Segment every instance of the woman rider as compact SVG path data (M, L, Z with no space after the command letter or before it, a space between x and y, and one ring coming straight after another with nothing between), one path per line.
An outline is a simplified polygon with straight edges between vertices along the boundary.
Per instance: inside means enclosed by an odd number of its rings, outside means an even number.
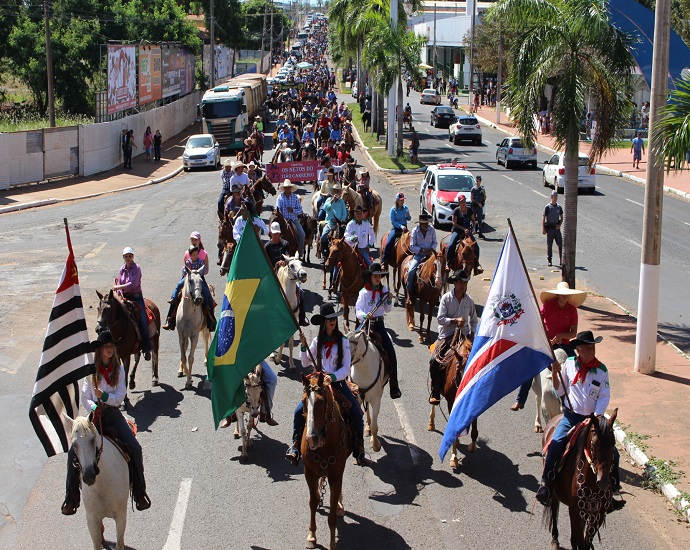
M345 378L349 375L351 366L351 355L349 342L339 329L337 321L339 316L343 313L342 309L336 312L334 306L328 302L320 306L320 313L312 316L311 324L319 327L318 336L314 338L309 348L311 355L307 351L308 344L304 334L300 332L301 346L301 359L303 367L314 366L312 356L316 358L316 370L324 373L324 384L333 386L352 404L349 413L355 434L355 442L353 453L358 465L363 466L368 465L368 460L365 456L363 442L363 416L360 406L345 382ZM294 411L293 436L292 445L286 454L286 459L297 466L300 456L300 447L305 424L304 410L302 400Z
M84 380L82 391L82 402L94 423L105 434L114 433L119 441L126 445L130 456L130 479L134 501L138 510L146 510L152 504L146 492L146 485L144 475L142 448L119 409L126 395L126 376L118 355L110 332L106 330L100 333L95 341L91 342L91 347L94 352L95 373ZM63 515L74 515L80 504L80 474L73 446L68 453L68 466L66 482L66 496L61 508ZM100 421L94 421L97 414L101 417Z
M411 220L411 215L408 207L404 204L405 198L404 193L400 192L396 195L395 203L390 212L390 219L392 224L392 228L388 235L386 246L383 253L382 262L385 268L391 261L396 259L391 257L394 252L395 239L400 237L405 229L407 231L407 222Z
M195 246L199 248L199 259L204 262L205 268L204 275L209 274L209 260L208 255L204 248L203 244L201 241L201 234L197 231L193 231L190 235L190 245ZM188 249L185 253L184 261L190 259L190 254Z

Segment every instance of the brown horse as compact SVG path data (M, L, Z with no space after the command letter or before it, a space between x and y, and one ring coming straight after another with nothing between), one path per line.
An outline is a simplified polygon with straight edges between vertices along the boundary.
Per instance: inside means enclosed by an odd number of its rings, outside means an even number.
M220 221L218 228L218 264L220 267L220 273L222 277L228 273L236 244L233 234L233 218L228 218Z
M344 509L342 503L342 481L347 458L351 452L351 436L349 424L344 418L342 409L331 387L324 385L324 373L316 373L308 377L302 376L304 389L302 399L306 424L301 443L301 453L303 458L305 478L309 487L310 521L306 548L316 548L316 512L327 481L330 489L330 506L328 518L330 533L329 550L336 550L336 534L337 516L344 516Z
M396 300L399 300L399 291L402 278L400 270L403 260L408 256L412 255L409 245L410 245L410 232L404 231L400 238L396 238L397 242L394 246L394 256L392 260L389 257L389 265L392 269L392 284L390 285L391 291L394 287L396 295ZM386 246L388 238L388 233L383 236L381 243L381 250L383 251Z
M413 295L409 296L406 303L407 323L410 331L414 331L414 324L415 302L419 300L420 321L419 342L424 343L430 339L430 326L434 310L438 306L442 290L445 271L445 259L442 253L438 252L429 256L429 258L418 267L417 280ZM402 278L406 279L412 256L407 256L401 265ZM424 326L425 309L428 304L429 310L427 320L426 338L424 336Z
M98 317L95 332L99 333L104 330L110 330L118 355L122 361L125 372L125 378L129 377L129 389L135 389L136 385L135 378L137 362L129 375L131 356L139 351L141 342L138 330L138 312L135 313L136 306L132 309L122 301L112 289L104 295L96 291L99 298L99 304L97 313ZM151 311L153 318L149 323L149 331L152 347L152 386L158 386L158 368L159 340L161 324L161 318L159 309L153 301L145 299L146 308ZM124 403L129 404L129 400L126 395Z
M358 259L354 250L344 239L336 238L332 240L325 266L328 270L339 266L339 275L341 295L340 300L344 308L344 315L346 328L349 332L349 313L350 305L354 306L356 302L359 292L364 287L364 282L362 278L362 274L365 269Z
M294 256L298 249L298 243L297 238L291 225L287 223L281 212L275 207L269 219L268 227L274 222L279 223L281 230L281 237L288 242L289 252L289 256ZM306 246L306 237L305 239L305 248Z
M299 221L305 234L305 260L308 265L310 262L310 256L311 250L314 245L314 241L318 233L318 225L319 223L317 219L305 213L298 216Z
M337 292L337 280L334 282L333 278L334 270L327 270L325 263L329 252L327 251L321 250L322 246L322 233L326 223L325 221L318 222L318 232L316 236L317 244L317 257L321 258L323 262L323 275L322 290L326 290L326 279L327 271L330 275L329 294L329 300L332 293ZM339 222L334 219L336 227L335 230L331 230L328 234L327 239L329 248L332 241L336 238L344 239L347 222Z
M461 270L464 277L471 277L474 271L474 275L479 274L476 270L477 266L477 256L476 249L478 245L469 236L465 236L465 238L458 244L454 258L447 258L448 247L444 247L444 254L446 257L446 264L450 270Z
M272 196L276 196L276 190L275 188L266 174L257 179L250 187L250 192L255 201L256 212L260 214L262 212L265 196L264 192L268 192Z
M563 459L560 470L555 479L551 496L550 504L544 511L544 522L549 528L552 534L551 550L560 548L558 540L558 518L560 501L569 507L571 531L571 546L573 550L588 550L594 547L592 541L603 524L612 499L611 480L610 473L614 458L615 440L613 426L618 413L616 408L609 419L592 416L583 423L574 445ZM562 416L561 414L551 420L546 427L542 440L543 448L547 447Z
M351 214L358 205L367 210L366 218L372 225L376 236L378 233L379 221L382 210L382 199L380 194L374 190L370 190L372 195L374 204L372 209L368 209L368 206L364 203L364 199L361 194L351 187L345 186L342 191L342 198L346 203L349 211Z
M460 382L472 347L472 341L462 335L457 328L455 333L445 350L440 350L442 355L436 359L443 366L444 380L441 392L446 401L449 414L452 409ZM476 452L478 435L477 419L472 422L471 437L471 442L467 450L471 453ZM457 468L459 464L457 456L457 450L458 438L453 443L451 451L450 468ZM435 405L432 405L427 430L435 431ZM432 354L436 353L437 342L430 347Z

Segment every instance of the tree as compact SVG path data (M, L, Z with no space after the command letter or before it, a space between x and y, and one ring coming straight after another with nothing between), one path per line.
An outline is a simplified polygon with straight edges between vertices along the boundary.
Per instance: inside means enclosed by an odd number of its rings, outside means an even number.
M249 0L242 3L242 11L246 25L246 48L254 50L259 50L261 46L263 27L263 16L266 9L268 14L267 18L266 39L264 42L265 47L270 45L270 34L271 30L268 26L270 21L270 12L274 13L273 21L274 29L280 29L283 28L287 32L292 26L290 19L280 8L270 0L267 7L265 0ZM273 30L273 37L278 41L278 32Z
M688 164L688 153L690 153L690 77L685 76L676 81L677 90L672 91L668 105L661 109L659 120L654 131L657 138L655 151L659 158L663 159L667 172L683 170Z
M564 148L565 180L565 197L563 279L575 288L577 218L577 182L580 126L590 98L594 107L597 130L591 146L590 161L596 163L611 146L617 128L623 127L631 109L627 96L632 87L632 71L635 64L631 53L632 37L609 23L605 0L501 0L492 7L490 16L515 28L522 28L512 50L512 68L509 74L505 99L527 146L532 146L536 137L535 116L547 82L554 85L554 134L557 149Z

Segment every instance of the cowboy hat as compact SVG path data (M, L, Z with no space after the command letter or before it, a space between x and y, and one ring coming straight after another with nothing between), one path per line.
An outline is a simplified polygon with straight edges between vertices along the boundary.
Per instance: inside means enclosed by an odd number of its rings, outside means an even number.
M432 217L427 213L421 213L418 218L418 222L421 223L427 223L431 221Z
M591 330L587 330L578 333L575 339L569 341L569 345L574 348L575 348L581 345L585 345L596 344L600 343L603 339L602 335L596 338L595 339Z
M242 162L236 162L233 167L233 170L237 170L239 168L246 168L246 164L245 164Z
M587 297L587 292L585 291L570 289L569 284L564 281L558 283L556 289L541 292L540 297L541 302L543 303L548 300L556 298L558 296L568 296L568 302L576 308L582 305L585 301Z
M325 303L320 306L320 310L319 314L312 315L311 320L311 324L317 326L323 324L326 320L330 319L334 319L343 314L343 309L336 311L334 305L330 303Z
M297 189L297 185L293 183L288 179L286 179L279 185L279 189L282 189L291 188L293 191Z
M449 283L453 283L457 281L468 282L470 279L470 275L465 275L465 273L461 270L456 270L448 277L448 281Z
M329 155L326 155L322 158L321 163L322 167L324 165L328 162L332 160L331 159Z
M224 166L231 166L235 163L230 159L226 159L223 163Z
M254 160L250 161L248 165L247 164L248 168L257 167L257 165Z
M233 184L231 188L231 193L238 193L242 191L242 189L241 185L237 184Z
M369 175L369 171L366 169L362 169L358 172L360 176L367 175Z
M109 330L104 330L99 333L96 340L90 342L91 351L95 351L95 350L103 345L110 343L114 343L112 336Z
M363 206L358 204L354 209L354 212L367 212L368 210L363 207Z
M377 260L372 263L368 270L363 271L361 277L365 282L369 282L372 275L385 275L389 272L387 270L383 271L381 262Z
M331 192L340 192L342 191L342 187L340 184L336 183L331 188Z

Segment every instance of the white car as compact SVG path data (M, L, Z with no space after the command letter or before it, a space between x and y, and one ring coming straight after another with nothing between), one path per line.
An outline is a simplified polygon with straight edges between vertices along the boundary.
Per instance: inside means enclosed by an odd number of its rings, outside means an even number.
M516 164L530 165L533 169L537 169L537 151L536 147L528 148L524 147L521 138L517 137L509 137L504 139L497 145L496 158L497 165L502 163L507 169Z
M563 192L565 185L565 176L564 155L563 151L555 154L548 160L544 163L543 174L543 183L545 187L551 186L559 192ZM585 190L593 194L596 186L596 172L595 165L590 166L589 157L583 153L579 153L578 164L578 191Z
M482 145L482 131L480 123L474 115L461 115L456 118L455 122L450 124L449 129L449 141L453 142L456 145L463 141L470 141L477 145Z
M475 184L475 177L466 169L466 165L452 164L439 164L429 166L425 174L420 191L420 213L429 213L432 217L432 222L435 228L442 224L452 224L452 212L458 205L456 198L460 192L464 194L467 205L471 206L471 189Z
M351 92L351 94L353 98L357 98L358 96L358 81L355 80L352 85Z
M183 165L185 172L191 168L208 167L220 168L221 164L221 159L220 146L212 134L200 134L190 136L187 141L183 155Z
M421 104L427 104L440 105L441 101L441 97L439 93L434 89L424 89L421 94L420 101Z

